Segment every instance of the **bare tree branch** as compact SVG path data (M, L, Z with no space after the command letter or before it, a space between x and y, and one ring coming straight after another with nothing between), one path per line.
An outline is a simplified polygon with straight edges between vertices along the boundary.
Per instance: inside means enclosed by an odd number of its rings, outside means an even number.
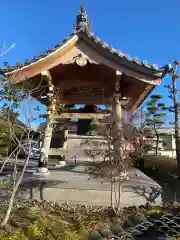
M6 47L6 43L4 40L4 43L2 45L2 49L0 53L0 57L2 57L7 54L10 50L16 46L16 44L13 44L8 47Z

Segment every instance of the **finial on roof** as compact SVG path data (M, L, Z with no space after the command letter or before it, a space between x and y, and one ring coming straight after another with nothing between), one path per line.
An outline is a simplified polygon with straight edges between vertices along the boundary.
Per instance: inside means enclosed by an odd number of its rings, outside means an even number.
M87 28L88 31L89 29L89 20L88 16L86 12L83 4L81 4L80 7L80 9L76 18L76 23L74 27L74 30L77 31L81 28Z
M84 6L84 4L80 4L80 13L86 13Z

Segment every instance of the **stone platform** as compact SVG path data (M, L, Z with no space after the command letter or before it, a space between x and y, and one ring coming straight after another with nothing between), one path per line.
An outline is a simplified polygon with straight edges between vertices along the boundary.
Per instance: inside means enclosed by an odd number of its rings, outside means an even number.
M111 186L110 182L103 180L91 178L90 177L86 170L90 163L85 161L77 164L69 163L65 166L58 169L52 166L49 166L50 174L46 176L38 176L32 174L37 170L34 167L28 168L25 174L24 178L17 196L22 199L33 199L40 200L55 201L64 203L64 202L76 204L97 205L105 206L109 206L111 203ZM122 184L121 205L122 207L129 206L138 206L143 205L149 202L154 205L158 205L161 204L161 187L151 179L138 170L131 167L128 172L130 179L123 182ZM112 198L114 204L117 200L118 192L113 191Z

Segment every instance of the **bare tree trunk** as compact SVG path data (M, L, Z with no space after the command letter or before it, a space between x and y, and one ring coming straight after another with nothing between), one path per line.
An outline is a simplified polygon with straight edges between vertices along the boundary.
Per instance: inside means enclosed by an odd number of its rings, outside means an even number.
M7 157L6 158L1 167L0 172L1 174L6 164L17 150L19 147L18 145L11 154Z
M118 199L117 208L117 212L118 214L121 208L121 204L122 190L122 183L120 179L119 178L118 185Z
M108 155L110 163L112 164L112 160L111 147L111 140L110 142L111 136L111 126L110 128L111 124L111 118L109 115L108 120L108 124L109 132L107 132L108 148ZM111 188L111 207L113 207L113 171L111 171L111 182L110 180Z
M179 174L180 172L180 131L179 126L180 128L179 123L179 110L177 98L177 94L176 81L177 77L176 76L172 76L172 81L173 97L174 108L175 120L175 136L176 152L177 166L179 170Z
M118 79L119 76L117 75L117 80L115 88L116 92L114 94L112 106L112 128L113 146L113 161L116 163L120 163L120 162L122 155L121 151L122 145L121 147L123 135L122 116L121 102L120 97L121 99L120 90L120 79Z
M5 226L7 223L9 219L12 209L16 193L21 182L25 172L27 166L29 161L29 158L30 154L28 154L28 156L26 160L25 159L25 163L22 171L19 177L19 178L15 184L13 184L13 187L11 195L9 201L8 207L4 217L0 225L1 225L1 227ZM30 149L29 150L30 152Z
M158 156L159 144L159 135L156 135L156 142L155 151L155 155Z
M117 178L118 182L118 199L116 199L116 207L115 205L116 212L119 212L121 205L121 196L122 192L121 189L122 189L120 176L122 172L126 171L126 169L124 163L123 144L122 145L123 138L123 134L122 115L121 100L120 87L121 73L117 72L116 75L116 82L114 94L113 98L112 109L112 134L113 140L112 138L113 146L113 161L116 165L117 163L117 169L118 174ZM116 183L115 182L117 188L117 181Z
M156 157L158 155L159 143L159 134L157 128L156 130L156 125L154 124L153 126L156 138L155 152ZM154 121L156 120L154 119L153 119Z
M31 148L29 143L29 148L28 155L24 163L23 169L22 170L19 174L19 176L17 176L17 162L18 154L21 148L25 149L22 143L22 139L25 133L27 134L28 132L28 141L31 130L31 123L32 119L36 119L36 115L31 115L28 119L25 115L26 122L27 120L26 126L22 126L22 125L16 122L12 121L11 117L11 113L15 113L15 112L19 113L18 112L13 110L17 110L21 107L18 103L24 102L22 101L26 99L31 100L32 92L39 89L39 87L34 88L32 84L28 86L27 85L27 81L24 88L23 84L15 89L14 86L12 89L12 82L13 76L11 76L8 80L8 76L4 78L7 81L3 81L1 87L3 90L6 87L12 91L4 91L2 94L1 98L2 100L6 100L7 104L7 106L3 108L7 111L8 117L7 121L8 119L9 134L11 138L11 142L18 143L18 147L14 151L16 152L16 156L14 162L14 168L13 170L10 189L11 191L9 199L9 203L5 214L0 225L2 227L6 225L10 217L11 212L13 207L14 200L20 184L22 180L29 161L30 153ZM4 44L2 52L0 53L0 57L7 53L13 46L13 45L10 47L6 49ZM22 137L21 135L21 140L19 140L19 131L17 135L16 127L21 127L21 133L23 132ZM5 165L8 162L9 158L6 158L0 170L0 172L2 172ZM39 118L39 113L38 116ZM18 151L16 150L19 149Z

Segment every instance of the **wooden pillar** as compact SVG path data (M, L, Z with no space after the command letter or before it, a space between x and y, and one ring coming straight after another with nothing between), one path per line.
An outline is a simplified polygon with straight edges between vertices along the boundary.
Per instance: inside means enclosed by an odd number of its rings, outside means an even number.
M68 129L69 121L66 119L68 118L62 117L63 118L59 117L64 113L61 113L60 109L57 109L58 114L58 115L54 117L57 119L62 119L62 123L64 127L63 134L64 132L64 141L63 148L64 150L67 146ZM61 104L61 96L60 92L58 92L57 101L57 108L59 107L60 108L64 106L64 105ZM60 157L62 157L64 160L65 156L64 155Z
M66 127L64 131L64 141L63 148L66 149L67 148L67 144L68 132L68 123L66 123L66 126L64 127Z
M38 167L38 172L43 173L47 173L48 171L47 165L48 163L48 153L50 145L52 133L51 127L49 122L48 121L44 132L42 144L41 153L39 162Z
M47 98L49 102L48 111L47 123L44 134L43 139L42 145L41 154L38 166L38 172L43 173L47 173L49 172L47 167L48 163L48 152L49 152L52 135L53 125L52 127L56 109L56 98L54 94L54 87L52 83L52 80L51 75L49 71L44 71L42 74L42 76L46 78L49 87L49 91L47 95Z

